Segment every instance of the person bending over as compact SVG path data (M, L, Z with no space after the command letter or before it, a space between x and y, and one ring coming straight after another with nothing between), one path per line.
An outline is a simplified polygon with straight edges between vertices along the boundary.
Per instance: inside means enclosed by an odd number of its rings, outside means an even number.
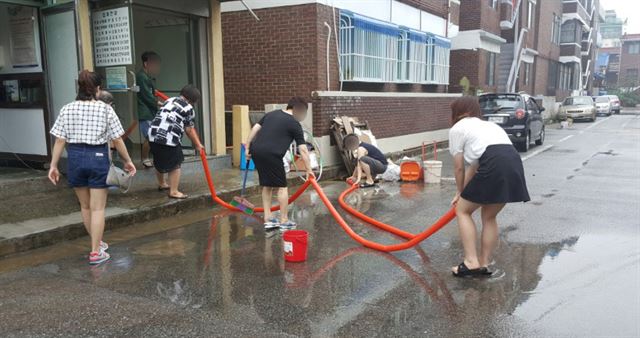
M246 153L247 159L252 158L254 162L259 175L259 181L262 188L262 200L264 208L264 224L266 231L277 228L288 229L293 228L297 225L288 218L288 197L287 181L283 158L291 143L295 140L300 154L307 169L307 180L313 175L310 162L308 149L305 143L303 130L300 123L306 115L308 104L302 97L293 97L289 102L285 110L277 110L267 113L252 129L247 141L248 146ZM277 196L280 207L280 220L272 217L271 207L273 189L277 189Z
M189 197L178 190L181 172L180 168L184 158L181 143L182 137L185 132L199 153L203 148L195 129L195 112L193 107L200 99L201 93L194 85L187 85L180 91L180 96L169 98L160 109L151 123L148 134L151 151L154 157L154 161L159 191L169 190L169 198L184 199ZM168 185L164 174L168 174Z
M520 157L505 131L499 125L479 119L482 114L477 97L464 97L456 100L451 104L452 116L452 127L449 132L449 143L454 162L454 169L457 192L451 203L455 206L460 235L464 251L464 261L451 269L455 277L486 276L491 274L488 269L492 254L498 242L498 233L497 216L507 203L530 201L525 179L523 165ZM482 228L480 254L476 250L477 231L472 215L477 209L481 209ZM466 170L465 163L469 163Z
M375 186L375 178L376 176L385 172L387 168L387 160L381 150L369 143L361 142L358 136L354 134L348 134L343 140L344 148L350 151L356 151L356 159L357 163L352 176L347 179L347 181L351 181L355 184L357 184L361 181L363 173L365 177L365 182L359 186L363 188L371 187Z

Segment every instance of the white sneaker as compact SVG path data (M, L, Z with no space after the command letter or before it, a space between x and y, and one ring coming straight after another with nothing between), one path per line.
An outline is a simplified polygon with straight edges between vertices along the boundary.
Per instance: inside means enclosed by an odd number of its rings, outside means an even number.
M268 221L264 223L264 229L267 231L275 229L280 227L280 225L277 219L275 218L273 218Z
M89 255L89 264L94 265L100 264L110 259L110 255L106 252L102 250L99 251L101 252L91 252Z
M101 241L100 244L100 250L103 251L107 251L109 249L109 245L105 242Z

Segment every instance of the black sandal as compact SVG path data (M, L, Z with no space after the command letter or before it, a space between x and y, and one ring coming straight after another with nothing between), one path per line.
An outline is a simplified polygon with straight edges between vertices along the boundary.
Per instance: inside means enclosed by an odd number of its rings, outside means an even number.
M458 269L456 273L452 271L452 274L456 277L462 278L471 277L487 277L491 275L492 274L486 267L482 267L474 269L469 269L464 262L463 262L458 265Z
M375 187L376 185L375 183L371 184L365 183L362 184L361 183L359 187L362 188L368 188Z

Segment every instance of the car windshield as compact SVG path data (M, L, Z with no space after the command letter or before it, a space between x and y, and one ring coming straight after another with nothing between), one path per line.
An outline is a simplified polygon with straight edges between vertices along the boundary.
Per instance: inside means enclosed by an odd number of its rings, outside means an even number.
M479 98L479 102L482 110L489 111L494 111L502 109L510 109L522 107L522 101L519 95L484 95Z
M605 97L597 97L595 101L597 103L607 103L609 102L609 98Z
M589 97L570 97L566 99L565 98L564 105L591 105L593 104L593 100Z

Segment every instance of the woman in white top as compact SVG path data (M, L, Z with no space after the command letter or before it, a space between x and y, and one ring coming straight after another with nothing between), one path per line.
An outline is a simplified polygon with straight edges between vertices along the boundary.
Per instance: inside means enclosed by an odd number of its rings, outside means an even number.
M49 178L54 185L58 184L60 177L58 163L66 144L68 157L68 166L67 179L69 184L74 190L79 201L84 225L91 238L91 250L89 257L89 264L99 264L111 258L107 252L108 246L102 239L105 222L105 211L108 188L106 180L110 165L108 143L112 142L125 163L124 167L131 175L135 174L136 169L131 160L122 138L124 131L116 114L111 106L96 99L100 89L100 75L83 69L78 78L78 92L76 100L64 106L50 132L56 139L53 150L49 173Z
M455 205L461 239L464 249L464 261L452 269L454 276L461 277L488 276L492 273L487 269L498 240L498 228L496 217L506 203L530 201L521 159L505 131L499 125L479 119L482 115L477 97L463 97L452 102L452 127L449 133L449 141L450 151L454 158L454 165L457 193L451 203ZM476 250L477 231L472 215L477 209L481 209L482 228L480 254Z

